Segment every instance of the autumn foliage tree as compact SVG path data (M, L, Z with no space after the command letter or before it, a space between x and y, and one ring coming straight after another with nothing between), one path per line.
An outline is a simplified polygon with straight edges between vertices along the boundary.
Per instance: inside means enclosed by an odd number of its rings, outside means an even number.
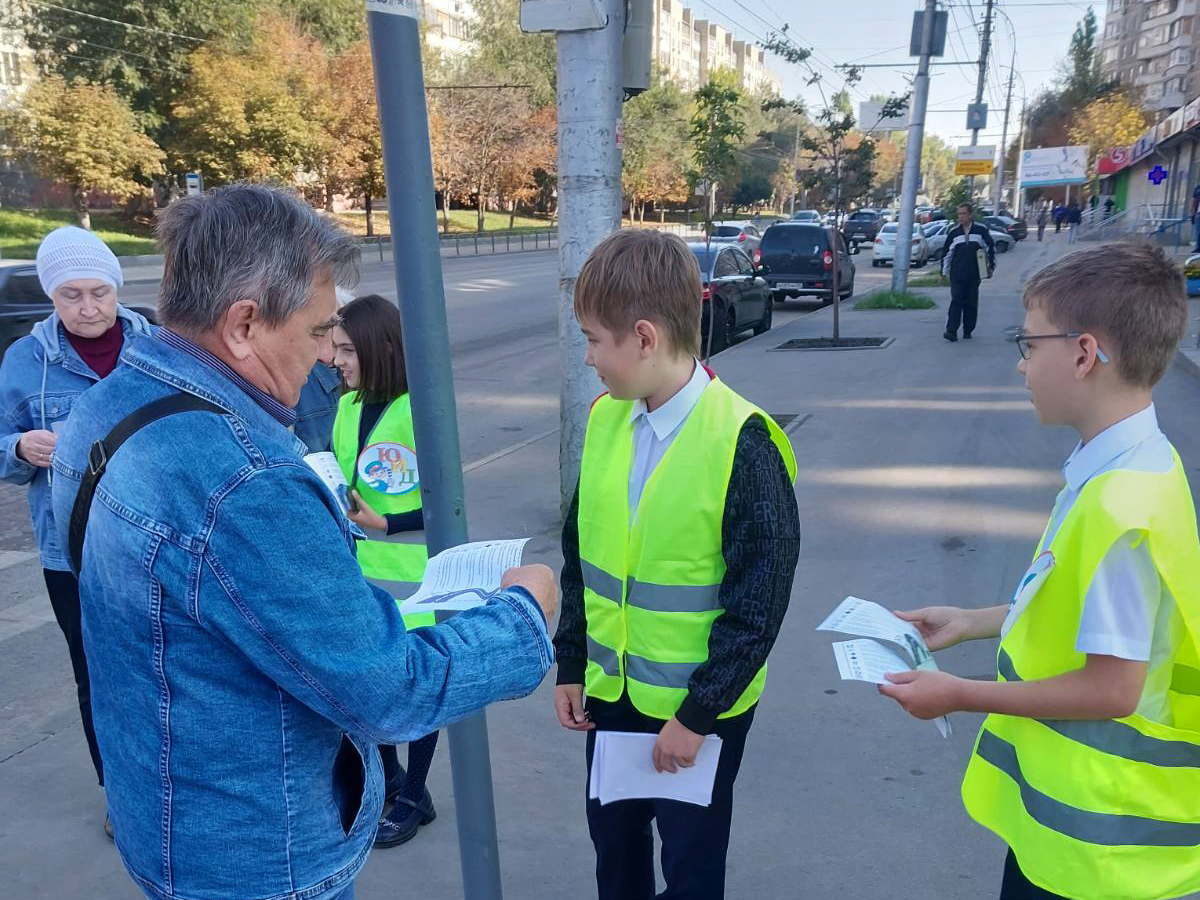
M647 90L626 102L623 109L624 133L622 172L622 189L629 202L631 224L640 206L643 222L645 201L662 202L687 200L688 191L687 174L690 154L688 130L689 99L674 82L656 77L655 83Z
M366 235L374 235L374 201L386 195L381 132L379 122L374 78L369 47L365 41L352 45L332 62L330 68L332 91L337 100L334 110L333 133L335 137L328 150L326 177L326 193L330 196L335 192L348 193L363 199L366 218Z
M102 193L124 200L145 192L151 179L163 171L164 152L141 130L129 105L111 87L80 81L70 83L57 76L49 76L32 85L17 108L0 117L0 130L15 149L29 157L43 178L68 185L77 219L82 228L90 228L89 200L93 194Z
M1138 139L1147 127L1147 118L1139 105L1123 92L1106 95L1090 102L1073 117L1069 133L1069 139L1073 145L1087 145L1089 149L1089 171L1095 176L1097 159L1112 147L1130 145Z

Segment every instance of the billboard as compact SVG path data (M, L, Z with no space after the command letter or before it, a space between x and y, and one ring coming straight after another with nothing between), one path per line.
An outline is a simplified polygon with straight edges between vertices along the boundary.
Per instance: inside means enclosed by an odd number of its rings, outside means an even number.
M1028 149L1023 152L1020 169L1021 186L1026 187L1077 184L1087 183L1088 177L1088 148L1084 146L1060 147Z
M883 103L863 100L859 105L858 127L864 132L877 134L907 130L909 126L909 116L907 110L902 116L880 119Z
M957 153L954 174L967 176L990 175L994 169L995 151L995 145L987 146L962 146L957 149Z
M1102 176L1110 176L1122 170L1130 164L1132 155L1132 150L1130 146L1110 148L1107 152L1099 157L1097 161L1097 175Z

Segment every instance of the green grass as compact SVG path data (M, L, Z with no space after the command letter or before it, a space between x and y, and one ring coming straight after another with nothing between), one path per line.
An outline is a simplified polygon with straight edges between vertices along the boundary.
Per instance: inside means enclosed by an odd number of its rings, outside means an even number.
M60 226L77 224L72 211L35 209L0 209L0 254L7 259L33 259L40 243L47 233ZM92 230L119 256L128 255L154 254L156 250L151 223L138 220L132 220L119 213L108 211L96 211L91 214Z
M948 281L939 275L928 274L909 279L907 283L908 287L943 287L948 286Z
M912 309L929 309L935 307L935 303L925 296L908 292L895 292L890 290L875 292L855 303L854 310L889 310Z
M450 234L476 234L477 222L477 212L471 209L454 209L449 212ZM366 217L364 211L356 210L336 214L337 221L353 234L363 237L366 233ZM550 219L517 215L513 223L515 231L551 228ZM485 232L509 230L509 214L502 212L485 212ZM390 218L385 207L374 211L374 228L377 235L390 235ZM440 209L437 214L438 231L442 234L443 220Z

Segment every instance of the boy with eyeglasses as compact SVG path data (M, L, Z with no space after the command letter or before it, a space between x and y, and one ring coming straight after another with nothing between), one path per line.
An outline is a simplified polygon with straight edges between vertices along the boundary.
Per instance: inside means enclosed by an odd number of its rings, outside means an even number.
M1200 548L1191 493L1180 457L1158 427L1151 391L1170 365L1189 315L1180 271L1158 247L1114 244L1073 254L1037 273L1026 286L1024 331L1015 338L1022 359L1018 363L1041 423L1073 427L1081 439L1064 466L1065 482L1032 563L1008 605L979 609L931 607L897 615L917 625L935 650L969 639L1000 638L995 682L971 681L940 672L896 672L880 690L920 719L957 711L987 712L961 789L968 813L1009 844L1001 900L1065 897L1077 900L1157 900L1200 891Z

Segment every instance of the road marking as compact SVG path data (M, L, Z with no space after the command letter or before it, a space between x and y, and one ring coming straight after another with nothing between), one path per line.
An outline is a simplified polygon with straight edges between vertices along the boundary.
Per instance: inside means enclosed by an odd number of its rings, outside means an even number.
M0 550L0 571L38 557L37 551L26 551Z
M555 428L534 436L484 457L469 464L463 468L464 475L484 466L507 456L559 432L560 428Z
M52 609L47 598L38 597L0 611L0 643L47 624L55 621Z

